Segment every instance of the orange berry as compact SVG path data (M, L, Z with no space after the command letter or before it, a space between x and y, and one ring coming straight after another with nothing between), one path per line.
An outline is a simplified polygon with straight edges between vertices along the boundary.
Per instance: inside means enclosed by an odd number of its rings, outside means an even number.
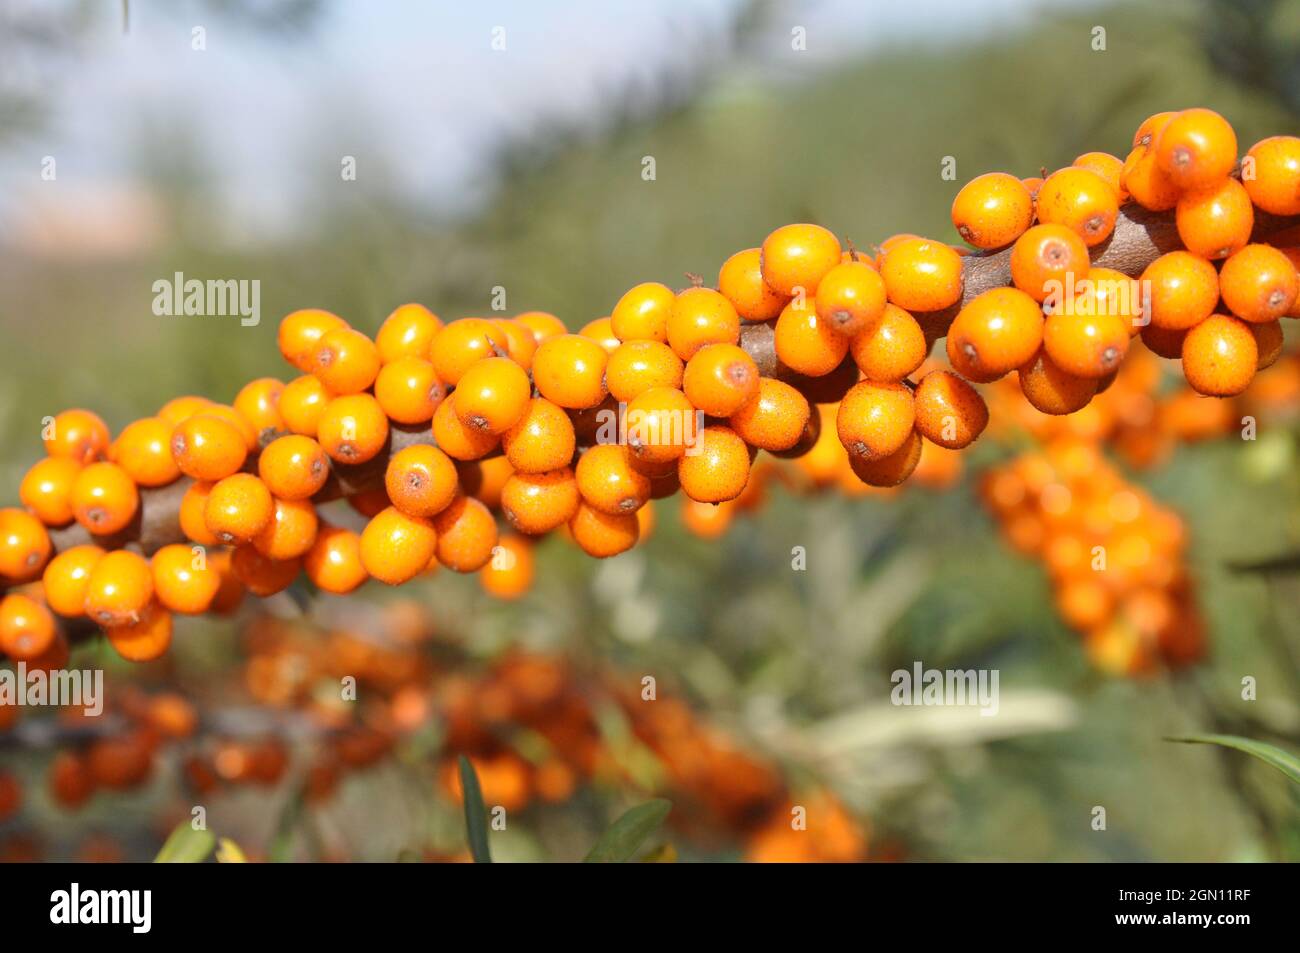
M108 630L107 637L110 644L123 659L134 662L144 662L156 660L165 654L171 643L173 634L173 615L156 602L148 605L142 612L138 620Z
M604 399L606 392L604 377L609 355L598 343L580 335L566 334L548 339L539 346L533 361L533 379L538 392L544 397L561 407L575 409L594 407Z
M209 553L209 565L218 573L220 580L220 587L211 607L212 613L225 614L233 613L243 601L245 590L244 584L235 576L233 569L233 552L228 549L220 549Z
M509 343L504 331L490 320L479 318L464 318L449 323L436 335L430 348L429 357L438 379L448 386L456 386L464 372L481 359L506 351Z
M777 317L786 304L788 296L773 290L763 279L761 267L761 249L751 248L733 254L723 265L719 274L718 289L732 304L741 319L748 321L765 321Z
M1044 323L1041 308L1029 294L1015 288L995 288L981 294L961 309L948 331L946 342L947 355L953 368L964 377L977 381L991 381L1020 366L1033 357L1042 341ZM1068 233L1070 241L1082 243L1073 233ZM1025 241L1034 232L1032 228L1021 241ZM1056 228L1060 226L1038 226Z
M1132 142L1133 148L1150 146L1158 139L1162 131L1174 117L1178 115L1177 111L1164 111L1153 115L1144 120L1135 132Z
M1250 324L1250 329L1256 341L1258 354L1256 366L1257 370L1265 369L1273 365L1281 355L1284 344L1284 334L1280 321L1276 320L1271 322Z
M906 377L919 367L928 353L929 347L925 333L910 313L893 304L888 304L879 317L868 324L850 340L850 352L856 365L868 380L881 381L898 381Z
M506 518L518 531L531 535L537 535L548 532L564 524L573 516L581 499L573 470L567 466L545 473L515 473L508 479L501 492L501 507Z
M784 382L765 377L760 379L759 393L728 418L728 424L749 445L772 452L786 451L798 444L809 422L811 411L808 401L798 389Z
M204 510L204 521L210 533L222 544L232 545L249 543L271 523L275 513L274 500L265 483L252 474L239 473L216 482L209 491Z
M377 400L369 394L355 394L333 398L326 406L319 421L317 438L321 446L332 459L344 464L359 464L374 458L387 444L389 433L389 422Z
M739 339L740 321L739 316L730 301L718 291L702 287L690 287L679 293L675 299L667 321L667 343L683 361L687 361L703 346L714 343L736 344Z
M1214 314L1187 332L1183 345L1182 360L1184 374L1190 386L1199 393L1211 396L1231 396L1244 391L1254 377L1258 361L1258 346L1248 324L1237 318L1220 314Z
M516 316L513 320L531 331L538 345L552 337L563 335L568 333L567 327L559 318L552 314L538 311L529 311Z
M880 269L889 301L908 311L937 311L957 303L961 299L963 284L961 257L949 245L920 238L909 238L898 242L885 253Z
M716 504L702 503L688 498L683 500L680 512L683 525L691 534L703 539L719 539L730 527L737 512L737 504L733 501Z
M1300 247L1285 247L1279 249L1288 259L1300 274ZM1300 296L1298 296L1296 303L1288 313L1287 317L1300 317Z
M1154 141L1157 162L1179 188L1186 190L1199 189L1216 185L1227 177L1237 163L1237 139L1232 127L1223 117L1209 109L1193 108L1182 111L1171 118Z
M100 547L92 545L79 545L60 552L51 559L45 568L42 580L45 599L50 609L62 616L73 618L85 616L85 599L90 573L106 553Z
M580 503L568 523L569 530L575 542L590 556L597 558L608 558L632 548L639 539L639 522L635 513L616 515L604 513L584 503Z
M258 460L258 474L274 497L287 500L307 500L323 487L330 474L328 458L318 442L309 437L292 434L274 439L261 453Z
M364 334L351 328L339 328L327 332L318 341L314 350L311 371L333 395L343 395L359 393L372 386L380 367L380 358L375 344Z
M1089 254L1083 239L1071 229L1059 224L1042 224L1030 228L1014 244L1010 260L1010 270L1015 287L1028 295L1035 301L1042 302L1053 292L1059 299L1063 293L1061 289L1068 283L1067 276L1072 274L1081 279L1090 268Z
M459 476L455 465L450 457L440 449L427 445L414 445L405 448L392 456L385 473L385 487L389 498L397 509L409 516L424 518L432 517L447 507L455 497L459 486Z
M187 614L200 614L208 611L221 586L221 573L208 562L207 554L201 547L182 544L171 544L158 550L151 559L154 595L160 604L171 611Z
M904 444L914 429L915 413L913 392L901 383L880 383L864 381L858 383L846 393L838 408L836 422L839 439L851 456L884 457L893 453Z
M39 602L25 595L12 593L0 599L0 651L17 661L37 658L47 651L55 642L56 628L54 619L47 608Z
M74 409L61 412L49 421L42 434L46 453L52 457L67 457L83 463L89 463L97 459L107 448L110 442L110 434L107 426L101 418L88 410Z
M699 502L718 503L736 498L741 494L749 480L751 464L749 446L728 426L710 425L701 432L698 446L678 460L677 472L682 491L690 498ZM586 502L596 505L589 497Z
M252 425L260 440L265 436L273 435L285 429L284 422L278 410L278 405L285 386L283 382L277 379L268 377L254 380L243 387L237 394L233 403L233 409Z
M93 533L103 535L119 532L129 525L139 509L139 494L136 484L126 472L116 464L103 462L91 464L82 469L73 485L71 500L77 522Z
M502 438L495 434L465 425L455 411L455 395L454 393L435 410L432 425L432 434L439 448L455 459L465 461L476 460L483 457L498 447Z
M468 497L460 497L434 517L433 524L437 532L437 558L439 563L457 572L475 572L487 563L497 542L498 536L496 524L489 509L478 500Z
M104 627L122 626L139 621L153 597L153 577L149 563L142 556L127 550L114 550L104 554L91 568L86 584L84 609L87 615L95 622Z
M1140 333L1141 338L1146 347L1158 356L1168 359L1181 359L1183 341L1186 334L1186 329L1178 329L1162 328L1152 324L1143 328Z
M1113 188L1120 204L1124 202L1128 196L1122 185L1124 162L1116 156L1103 152L1094 151L1080 155L1070 164L1074 167L1085 169L1094 173Z
M1088 246L1098 245L1112 234L1118 214L1118 194L1112 186L1094 172L1086 169L1069 167L1053 173L1046 178L1039 192L1037 203L1038 220L1043 223L1064 225L1080 236Z
M219 540L208 530L205 517L207 501L213 486L212 482L196 481L186 491L182 498L179 513L179 521L182 532L188 539L205 546L219 546Z
M681 380L682 389L691 404L709 416L728 417L755 396L759 389L759 370L753 359L739 346L728 344L710 344L699 349L687 364Z
M1130 336L1135 336L1144 324L1143 315L1142 288L1136 280L1117 270L1101 267L1092 267L1082 281L1076 282L1074 299L1070 306L1074 312L1115 317L1125 325ZM1061 306L1050 298L1044 309L1050 311L1061 310Z
M303 372L308 372L312 369L316 345L327 332L348 327L344 320L330 312L318 309L304 309L287 314L278 327L278 345L283 358Z
M516 471L532 473L544 472L568 465L572 459L576 442L573 424L568 415L561 407L541 397L531 399L522 417L501 436L501 446L510 465Z
M1237 316L1247 321L1257 323L1270 323L1290 312L1300 293L1300 275L1286 254L1270 245L1251 244L1234 253L1223 263L1219 276L1219 284L1224 303Z
M1086 406L1097 392L1098 382L1097 378L1082 377L1069 373L1059 367L1044 350L1040 349L1033 359L1019 369L1019 381L1022 392L1030 404L1043 413L1054 415L1070 414Z
M253 539L253 544L258 551L268 558L279 561L287 561L304 555L314 543L319 524L316 509L310 501L292 501L275 499L273 517L265 528Z
M609 354L621 344L620 340L614 335L609 317L603 317L589 322L578 331L579 335L595 341Z
M911 430L898 449L884 456L874 457L850 454L850 463L853 473L864 483L870 486L885 488L894 487L904 482L916 469L921 459L923 442L919 433Z
M1043 328L1043 348L1054 363L1064 371L1081 377L1100 378L1117 369L1127 350L1131 336L1130 327L1123 318L1107 313L1077 313L1072 309L1049 314Z
M259 597L265 598L285 590L295 581L301 569L301 558L278 560L265 555L253 545L241 545L234 549L231 558L230 570L248 591Z
M1181 191L1166 172L1159 167L1155 150L1148 146L1136 146L1126 158L1121 177L1122 188L1141 206L1152 211L1166 211L1176 206Z
M66 457L46 457L34 464L27 472L20 483L19 496L22 503L28 508L45 524L51 526L61 526L73 521L74 515L71 499L72 488L83 466L78 460Z
M1300 138L1293 136L1275 136L1264 139L1252 146L1242 167L1242 183L1255 206L1274 215L1288 216L1300 214Z
M809 224L791 224L779 228L768 235L762 244L760 252L760 267L763 280L776 293L787 296L796 295L801 288L807 297L814 296L823 277L836 265L840 263L842 249L834 234L821 226Z
M666 344L649 340L633 340L625 343L610 354L605 374L606 382L610 394L617 400L623 402L630 401L646 389L657 386L680 388L682 384L683 362Z
M381 362L387 364L406 358L427 358L434 339L443 326L439 317L421 304L409 303L397 307L387 316L377 332L374 343Z
M531 329L512 320L499 318L491 320L493 324L501 330L506 339L506 356L526 370L530 370L538 343Z
M470 428L499 435L516 423L523 415L531 398L531 383L527 373L510 358L492 357L478 362L466 370L456 388L455 407L457 415L463 424Z
M824 376L837 368L843 360L848 350L849 339L828 322L819 319L815 300L811 298L800 299L796 297L783 310L775 325L775 346L778 359L785 365L798 373L813 377Z
M580 455L575 470L575 477L579 493L587 504L603 512L614 514L633 512L649 500L651 492L651 479L633 467L627 447L619 444L603 444L590 447Z
M975 388L955 374L941 370L934 370L922 378L913 395L915 426L918 432L933 443L948 449L962 449L978 438L988 423L989 415L986 403Z
M850 260L833 267L821 281L814 302L816 313L823 323L846 337L851 337L861 332L882 315L886 306L886 293L884 281L871 265L859 260Z
M525 537L507 534L500 539L489 562L479 573L480 583L485 591L496 598L508 600L518 599L527 593L531 587L535 573L535 561L532 542Z
M346 594L352 592L370 578L361 558L360 535L349 530L323 525L319 530L315 541L303 560L303 567L307 576L313 584L323 591L336 594Z
M316 437L320 419L331 397L323 384L314 375L304 375L288 383L281 394L277 408L288 430L297 434Z
M700 425L697 410L680 390L664 387L654 387L643 392L627 404L625 415L628 446L636 459L645 464L660 464L677 460L696 439Z
M205 412L185 420L174 429L170 439L170 450L177 467L186 475L199 480L216 481L239 471L246 461L248 450L244 437L233 423Z
M111 446L109 452L110 459L117 464L139 485L150 487L162 486L179 478L181 472L172 454L171 441L175 427L159 417L139 419L125 427Z
M977 248L984 249L1000 248L1013 242L1032 224L1034 216L1034 199L1026 185L1014 176L997 172L980 175L969 182L957 193L951 212L952 222L965 241Z
M212 406L213 402L204 397L193 395L186 395L169 400L161 407L156 416L168 423L172 428L190 417L203 412Z
M1184 330L1198 324L1213 312L1220 295L1218 274L1210 261L1179 249L1161 256L1147 266L1141 277L1142 284L1149 289L1149 315L1151 325L1168 330Z
M1254 214L1249 195L1239 181L1226 179L1219 184L1195 191L1186 192L1179 198L1176 208L1176 223L1179 237L1188 251L1209 259L1225 258L1244 247L1248 242L1254 226Z
M673 291L664 284L656 282L645 282L632 287L620 298L610 315L611 330L619 341L647 341L666 342L668 317L671 311L676 297Z

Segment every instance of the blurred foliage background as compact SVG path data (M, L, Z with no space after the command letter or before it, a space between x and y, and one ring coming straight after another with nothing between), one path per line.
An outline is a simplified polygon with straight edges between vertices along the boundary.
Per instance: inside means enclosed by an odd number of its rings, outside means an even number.
M137 180L155 211L144 223L123 215L109 229L148 233L111 253L81 252L8 228L0 268L0 431L6 447L0 473L9 498L38 451L39 418L66 406L93 406L116 428L182 392L228 400L247 379L287 375L274 346L278 316L300 306L328 307L370 332L397 303L419 300L446 318L487 312L493 287L507 288L510 311L551 310L575 328L606 313L627 286L650 279L680 285L687 270L713 277L724 258L787 221L814 220L865 247L899 230L951 238L948 210L959 184L989 169L1032 175L1094 148L1124 155L1133 128L1154 111L1204 104L1231 118L1243 144L1300 127L1300 3L1268 0L1049 7L985 35L878 46L828 62L780 54L798 7L774 1L736 5L725 29L690 41L690 68L667 75L653 94L612 85L589 122L537 117L529 132L502 143L481 170L484 200L458 215L427 211L370 172L347 184L321 173L310 212L286 237L243 243L221 237L222 202L208 185L216 157L195 146L180 116L156 127L122 124L121 135L139 137ZM556 539L541 546L537 587L519 604L500 605L449 572L418 585L417 596L480 657L516 644L655 677L782 763L790 776L825 783L886 842L915 860L1252 860L1300 858L1300 818L1284 777L1206 748L1169 745L1161 737L1229 724L1263 725L1276 737L1300 738L1300 628L1295 577L1235 575L1226 564L1300 549L1295 433L1263 434L1255 445L1233 440L1181 449L1165 468L1136 478L1189 520L1200 597L1211 624L1212 658L1193 672L1131 681L1097 675L1053 611L1042 568L1008 551L975 496L973 474L1009 451L993 444L975 449L965 481L943 494L916 490L888 500L790 499L775 489L769 506L714 543L690 538L666 505L649 545L596 565ZM932 668L999 668L1002 716L956 722L888 705L889 674L918 660ZM263 322L253 329L228 319L156 318L150 311L152 281L172 275L261 278ZM35 25L5 22L3 46L49 62L71 59L105 23L105 11L75 4ZM390 858L395 833L377 829L392 784L382 776L352 780L343 800L359 857ZM300 3L275 18L259 3L211 9L283 44L309 44L321 4ZM234 653L230 622L201 622L181 631L171 669L196 678ZM1 90L0 151L27 149L48 116L38 88ZM591 837L543 815L512 836L507 857L579 857ZM66 843L70 824L129 834L144 816L108 797L75 822L46 809L49 837ZM224 824L266 836L255 798L227 812ZM1242 676L1259 679L1260 701L1240 701ZM791 546L808 547L808 571L790 571ZM1108 807L1108 832L1090 830L1092 806ZM956 157L958 182L940 179L942 157ZM1090 47L1094 24L1108 27L1105 52ZM656 179L641 179L643 156L655 157Z

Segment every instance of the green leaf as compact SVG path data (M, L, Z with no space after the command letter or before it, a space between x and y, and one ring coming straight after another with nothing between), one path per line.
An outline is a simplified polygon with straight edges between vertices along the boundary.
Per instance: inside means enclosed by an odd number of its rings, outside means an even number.
M461 755L459 759L459 767L467 832L467 837L471 855L475 863L492 863L488 841L487 812L483 800L480 785L474 767L465 756Z
M154 860L155 863L199 863L205 860L215 847L215 837L210 831L193 829L190 821L183 821L174 828Z
M630 809L623 814L607 829L584 859L584 863L616 863L628 861L648 836L658 828L671 810L671 802L664 799L655 799Z
M1183 743L1211 744L1230 748L1247 753L1282 772L1294 782L1300 784L1300 758L1289 752L1273 745L1238 736L1215 734L1203 734L1178 737L1169 737L1164 740Z

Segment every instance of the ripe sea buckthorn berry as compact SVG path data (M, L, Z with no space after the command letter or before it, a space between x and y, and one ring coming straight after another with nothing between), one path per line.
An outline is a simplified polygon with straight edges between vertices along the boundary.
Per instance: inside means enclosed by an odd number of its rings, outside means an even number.
M749 480L751 470L749 447L729 426L710 425L701 432L699 446L678 460L677 471L682 491L690 498L699 502L718 503L734 499L741 494Z
M803 289L805 296L814 296L823 276L840 261L842 251L839 241L829 230L815 224L792 224L779 227L765 238L760 250L760 270L764 282L778 294L789 296Z
M880 270L889 301L908 311L937 311L953 305L961 299L963 284L961 257L949 245L920 238L903 239L885 252Z
M208 498L214 484L203 481L195 481L186 491L182 498L179 513L179 521L182 532L188 539L205 546L216 546L220 542L207 527L205 513Z
M475 572L489 561L498 538L496 523L489 509L477 499L461 496L434 518L433 524L437 532L436 553L438 562L457 572Z
M884 457L893 453L905 443L914 429L915 415L913 392L901 383L864 381L853 386L840 403L836 416L837 432L841 443L851 456Z
M1143 325L1143 307L1141 287L1136 280L1114 269L1094 267L1089 270L1085 279L1076 283L1075 294L1071 307L1074 312L1116 317L1124 323L1130 336L1135 336ZM1049 300L1049 310L1060 310L1060 306Z
M396 508L410 516L428 518L446 508L455 497L459 484L458 472L451 458L440 449L426 445L414 445L405 448L392 456L385 473L385 486L387 494Z
M347 529L330 526L321 526L315 541L303 560L303 568L310 581L323 591L338 594L349 594L370 578L361 559L360 535Z
M1059 224L1042 224L1030 228L1014 244L1010 260L1010 268L1014 286L1037 302L1043 302L1054 290L1059 296L1071 273L1081 279L1089 271L1090 261L1086 245L1081 237L1071 229Z
M1049 175L1040 190L1037 202L1038 220L1043 223L1064 225L1080 236L1088 246L1099 244L1112 234L1118 213L1118 194L1112 186L1094 172L1086 169L1067 167Z
M301 435L291 434L273 440L261 453L258 460L258 474L274 497L289 500L306 500L318 492L328 479L330 471L328 460L324 450L316 440Z
M898 381L906 377L919 367L928 353L929 347L925 333L915 319L905 310L893 304L888 304L879 317L868 324L850 339L850 352L854 362L868 381Z
M535 386L541 395L561 407L575 409L594 407L604 399L606 392L604 377L609 355L598 343L580 335L566 334L548 339L539 346L534 358L532 371Z
M507 535L500 538L491 560L479 573L480 583L485 591L496 598L508 600L518 599L527 593L531 587L535 573L535 560L532 541L518 535Z
M564 323L556 316L547 312L535 311L529 311L516 316L513 320L531 331L538 345L550 338L570 333Z
M516 473L507 480L501 495L502 512L513 527L524 534L537 535L548 532L566 523L573 516L581 499L573 470L567 466L549 472L532 474Z
M1182 344L1188 329L1177 328L1175 329L1158 327L1153 323L1143 328L1140 333L1141 339L1148 349L1162 358L1180 360L1182 355Z
M301 558L279 560L266 556L253 545L241 545L234 549L231 559L231 571L247 590L257 596L265 598L287 589L296 579L301 569Z
M702 287L690 287L678 294L670 311L667 324L667 343L683 361L688 361L700 347L713 343L737 343L739 339L740 319L732 303L718 291Z
M823 323L848 338L859 333L881 316L887 303L885 285L878 272L864 261L850 260L834 267L823 278L815 298L816 313Z
M752 446L771 452L785 451L795 446L803 436L810 419L811 411L808 401L798 389L782 381L764 377L760 379L759 393L728 418L728 424L744 441Z
M253 474L239 473L216 482L209 492L204 508L204 521L211 534L222 544L233 545L249 543L271 523L275 512L274 500L266 484Z
M506 458L515 471L530 473L540 473L566 466L571 462L576 444L573 423L563 409L545 398L537 397L530 401L522 417L501 436L501 445Z
M87 410L71 409L60 413L53 418L42 433L46 454L52 457L68 457L84 463L93 462L106 450L110 442L110 434L106 424L99 416Z
M1113 188L1121 205L1126 200L1127 194L1122 185L1123 161L1116 156L1103 152L1089 152L1079 156L1070 164L1075 167L1085 169L1094 173Z
M443 327L441 320L424 305L409 303L397 307L387 316L377 332L374 343L381 361L386 364L408 357L427 358L434 338Z
M435 337L429 351L429 359L439 380L449 386L457 385L462 374L471 366L482 358L495 356L498 351L506 351L509 343L504 331L491 321L483 318L463 318L447 324Z
M1242 392L1250 384L1258 365L1258 346L1248 324L1235 317L1215 313L1187 332L1183 342L1182 361L1184 374L1190 386L1199 393L1210 396L1231 396Z
M773 290L763 279L761 267L761 249L751 248L733 254L723 265L719 274L718 289L732 304L741 319L748 321L765 321L777 317L785 305L789 296Z
M838 332L830 323L819 320L814 299L796 297L783 310L775 325L775 346L778 359L797 373L818 377L829 373L839 366L848 351L848 337Z
M995 288L981 294L961 309L949 329L946 340L947 355L953 368L964 377L979 382L991 381L1020 366L1033 357L1042 341L1044 323L1041 308L1029 294L1015 288ZM1067 235L1082 248L1082 242L1072 232ZM1033 228L1021 241L1031 236Z
M1251 244L1234 253L1224 262L1219 275L1219 284L1224 303L1237 316L1247 321L1257 323L1269 323L1289 313L1300 292L1300 276L1288 257L1281 251L1269 245Z
M175 427L159 417L136 420L124 428L109 449L110 460L119 465L138 485L150 487L162 486L172 482L180 476L181 471L173 456L171 442Z
M597 342L609 354L621 344L620 339L613 333L610 318L604 317L589 322L580 329L579 334Z
M46 602L52 610L62 616L72 618L85 615L85 596L90 573L105 553L100 547L92 545L79 545L54 555L45 568L42 581Z
M682 386L684 364L681 359L667 344L649 340L629 340L610 354L605 373L606 383L610 394L618 401L628 402L648 388L659 386L677 388Z
M932 442L947 449L962 449L978 438L988 423L989 413L984 399L971 385L956 375L943 370L935 370L927 374L920 382L913 396L915 427L920 434Z
M78 460L66 457L47 457L34 464L27 472L20 483L19 494L21 502L27 507L45 524L51 526L61 526L73 521L74 515L71 500L72 487L83 466Z
M168 423L173 428L186 419L207 409L213 402L204 397L193 395L186 395L169 400L161 407L156 416Z
M232 614L244 600L245 587L234 573L232 565L233 561L232 550L223 548L209 552L209 565L218 573L221 585L211 607L211 612L221 614Z
M850 465L854 474L864 483L870 486L881 488L888 488L900 485L915 471L921 459L923 444L920 434L914 430L909 433L900 447L891 453L880 457L873 457L850 454Z
M175 428L170 439L170 448L173 459L180 471L194 479L216 481L239 471L246 460L248 451L244 437L233 422L205 413L187 419Z
M1300 247L1283 247L1278 249L1288 258L1300 274ZM1300 296L1298 296L1296 303L1288 313L1287 317L1300 317Z
M349 326L342 318L330 312L319 309L302 309L291 313L281 320L278 330L278 346L283 357L291 364L305 373L312 369L316 345L326 333Z
M312 437L316 437L320 419L331 396L322 383L312 375L303 375L288 383L281 395L277 408L288 430L294 433Z
M274 503L274 513L270 522L253 540L253 546L267 558L283 561L303 556L311 547L315 540L319 524L315 508L310 501L290 501L277 499Z
M955 198L951 212L952 222L965 241L980 249L995 249L1010 244L1032 225L1034 214L1034 199L1024 182L1009 174L996 172L979 175L963 186Z
M314 350L311 371L333 395L342 395L359 393L372 386L380 367L380 359L376 346L365 334L350 328L340 328L328 332L319 339Z
M699 424L697 410L680 390L656 386L645 391L627 404L625 415L628 446L637 461L648 464L661 464L678 459L698 436Z
M1189 190L1213 186L1225 179L1237 163L1237 139L1231 125L1219 114L1205 108L1192 108L1183 111L1171 118L1154 141L1157 162L1179 188Z
M1284 333L1279 320L1262 323L1256 322L1250 324L1250 329L1256 340L1258 354L1257 359L1257 370L1263 370L1273 365L1281 355L1284 344Z
M332 399L326 406L320 418L317 435L320 445L332 459L345 464L359 464L374 458L388 442L389 428L388 419L376 399L368 394L353 394Z
M153 575L149 564L142 556L127 550L114 550L104 554L91 569L86 584L84 609L91 620L105 627L115 627L138 621L153 597Z
M506 356L526 370L530 370L538 343L531 329L512 320L497 318L492 320L493 324L501 330L506 340Z
M502 438L495 434L469 427L462 423L455 410L455 394L453 393L436 409L432 423L432 434L439 448L455 459L465 461L480 459L498 447Z
M455 410L462 423L470 428L499 435L512 426L523 416L531 397L531 383L527 374L518 364L508 358L494 357L477 362L462 375L455 392Z
M1300 214L1300 138L1292 136L1274 136L1262 140L1251 147L1242 166L1242 182L1255 206L1271 214L1286 216Z
M633 512L649 500L651 492L651 480L632 466L628 449L622 444L604 444L590 447L582 453L578 460L575 473L579 493L587 504L603 512L614 514Z
M233 407L236 412L251 424L259 438L259 443L264 435L276 433L285 429L283 420L278 409L279 401L284 389L284 383L277 379L268 377L253 380L242 388L235 397Z
M760 375L756 363L742 348L729 344L711 344L699 349L687 364L681 380L681 388L691 404L708 415L719 417L729 417L758 393Z
M492 509L498 508L500 504L501 494L506 482L515 471L503 454L475 461L463 462L457 465L462 492L479 500Z
M171 544L158 550L151 559L154 595L160 604L171 611L187 614L201 614L208 611L221 586L221 574L208 561L207 555L201 547L179 544Z
M1131 198L1144 208L1153 211L1166 211L1175 207L1182 191L1157 164L1155 150L1149 146L1137 146L1126 157L1121 177L1121 185Z
M656 282L646 282L634 286L623 295L612 310L610 320L613 333L621 342L636 341L648 341L667 342L667 321L676 297L675 293L664 284Z
M127 661L140 662L153 661L163 656L171 644L173 633L173 618L172 613L156 602L152 602L142 611L138 620L107 630L107 637L110 644L119 655Z
M683 525L687 531L701 539L717 539L724 535L734 520L738 509L735 500L718 504L701 503L688 498L683 500L680 512Z
M136 484L126 472L116 464L103 462L91 464L82 469L73 485L71 500L77 522L93 533L103 535L114 534L129 525L139 508L139 493Z
M1063 415L1073 413L1087 405L1097 392L1098 382L1097 378L1081 377L1067 372L1058 366L1044 350L1040 349L1033 359L1019 369L1019 381L1022 392L1029 403L1040 412L1052 415Z
M0 598L0 651L17 661L37 658L47 651L56 640L56 628L54 618L46 607L31 597L15 592Z
M1184 330L1193 326L1212 314L1220 296L1218 273L1209 261L1185 251L1177 250L1163 255L1148 265L1141 277L1141 281L1149 290L1149 316L1151 325L1168 330Z
M1068 373L1084 377L1101 378L1117 369L1127 350L1131 335L1130 325L1123 318L1107 313L1076 313L1073 308L1052 313L1048 316L1043 329L1043 346L1051 360Z
M1254 226L1254 213L1249 196L1241 183L1233 179L1225 179L1221 183L1200 190L1184 192L1177 202L1175 218L1179 237L1188 251L1209 259L1225 258L1246 246Z
M431 420L436 409L446 397L447 389L438 379L430 362L421 358L408 356L398 358L382 367L375 381L374 394L385 414L396 422L410 425L427 423Z
M597 558L609 558L631 549L638 542L640 525L635 513L613 515L602 512L584 503L579 503L567 526L574 541L590 556Z
M1174 117L1178 115L1177 111L1164 111L1152 115L1143 121L1134 134L1132 144L1133 148L1150 146L1158 139L1162 131Z

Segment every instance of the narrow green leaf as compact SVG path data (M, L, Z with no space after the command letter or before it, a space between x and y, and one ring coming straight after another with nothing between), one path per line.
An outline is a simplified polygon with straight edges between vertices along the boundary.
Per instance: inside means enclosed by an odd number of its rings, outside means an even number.
M595 845L584 859L584 863L617 863L629 861L645 839L659 827L671 810L671 802L664 799L655 799L629 809L604 832Z
M193 829L190 821L183 821L175 827L155 858L155 863L199 863L205 860L215 847L215 837L210 831Z
M480 785L474 767L465 756L461 755L459 759L459 767L467 832L468 843L474 863L492 863L488 841L487 812L483 800Z
M1223 746L1247 753L1282 772L1294 782L1300 784L1300 758L1289 752L1273 745L1238 736L1214 734L1202 734L1179 737L1171 737L1164 739L1173 742L1207 744Z

